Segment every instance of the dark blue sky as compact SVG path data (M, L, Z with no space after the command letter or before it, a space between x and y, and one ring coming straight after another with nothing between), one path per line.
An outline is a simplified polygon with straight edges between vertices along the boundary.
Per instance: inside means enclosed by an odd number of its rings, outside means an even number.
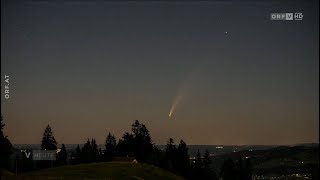
M319 107L319 45L318 5L313 1L284 1L280 3L276 1L214 1L208 2L176 1L128 2L78 1L56 2L26 1L2 1L1 8L1 80L4 85L4 75L10 75L10 99L5 101L3 89L1 97L2 111L6 125L6 132L14 143L39 143L46 124L50 122L59 143L82 143L89 137L95 137L99 143L103 143L106 135L109 131L119 137L130 128L131 123L137 118L148 126L155 143L164 144L169 137L185 140L189 144L287 144L318 141ZM303 21L270 21L271 12L302 12L304 16ZM172 118L168 120L168 113L175 98L180 93L184 94L177 107Z

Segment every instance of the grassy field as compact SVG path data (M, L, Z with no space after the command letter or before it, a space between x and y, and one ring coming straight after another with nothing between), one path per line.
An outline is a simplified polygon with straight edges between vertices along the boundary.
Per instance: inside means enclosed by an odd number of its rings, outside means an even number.
M17 176L13 175L5 175L2 179L34 180L43 179L47 180L50 179L54 180L58 179L65 180L88 179L93 180L116 180L120 179L129 180L146 180L150 179L155 180L159 179L160 180L166 179L171 180L183 180L183 178L176 175L172 173L151 165L145 164L134 164L126 162L104 162L102 163L81 164L79 165L65 166L47 169L42 170L38 171L30 172Z

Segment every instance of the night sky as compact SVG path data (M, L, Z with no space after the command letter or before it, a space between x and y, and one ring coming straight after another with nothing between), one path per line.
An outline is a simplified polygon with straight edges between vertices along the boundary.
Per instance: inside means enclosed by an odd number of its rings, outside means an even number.
M87 138L95 137L98 143L103 143L108 132L114 133L118 139L129 130L133 121L137 119L148 127L153 141L157 144L163 144L172 136L176 141L183 139L189 144L222 144L226 145L259 144L288 144L318 142L319 138L319 25L318 21L319 7L313 0L299 1L235 1L212 1L208 2L184 1L119 2L111 1L73 1L59 2L1 0L1 109L5 124L5 133L14 144L40 143L44 129L48 123L52 126L55 137L59 143L73 144L85 142ZM270 21L271 12L302 12L304 16L302 21ZM4 75L10 75L10 99L4 99ZM167 116L174 100L181 93L183 94L171 118Z

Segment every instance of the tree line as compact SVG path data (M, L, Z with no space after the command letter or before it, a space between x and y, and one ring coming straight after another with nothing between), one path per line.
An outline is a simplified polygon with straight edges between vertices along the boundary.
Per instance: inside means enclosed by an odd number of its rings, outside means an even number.
M117 140L113 134L108 133L105 140L104 149L99 148L94 138L88 139L81 148L79 144L69 155L65 146L63 143L59 149L58 144L54 137L53 132L49 124L47 126L43 134L41 145L41 150L58 150L57 152L56 161L42 161L37 163L35 169L40 168L46 168L70 164L70 165L74 164L98 162L111 161L116 157L133 157L140 163L148 163L170 171L187 179L210 179L215 180L221 178L225 180L242 179L252 179L252 170L250 162L248 158L244 163L241 159L235 164L231 159L225 161L222 166L220 172L216 173L213 169L210 153L207 149L202 157L199 150L198 151L195 159L190 159L187 145L185 141L181 140L176 145L173 138L169 138L164 149L159 149L152 141L149 131L145 125L137 120L135 120L131 127L131 132L125 132L121 138ZM4 126L1 115L1 131L0 138L1 152L6 150L5 156L1 153L1 168L6 168L9 156L12 151L12 146L7 136L3 135L2 130ZM24 164L30 166L35 166L33 161L29 160L24 160ZM30 167L26 170L31 170Z

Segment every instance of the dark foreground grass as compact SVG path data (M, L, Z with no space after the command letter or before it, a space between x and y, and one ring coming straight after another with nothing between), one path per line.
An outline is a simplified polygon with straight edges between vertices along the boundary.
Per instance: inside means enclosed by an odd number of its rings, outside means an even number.
M183 180L183 178L176 175L172 173L151 165L145 164L134 164L126 162L104 162L102 163L98 163L84 164L51 168L38 171L30 172L18 176L12 175L7 175L1 178L6 179L31 180L52 180L59 180L57 179L66 180L86 179L95 180L122 180L120 179L129 180L139 180L143 179L146 180L150 179L155 180Z

